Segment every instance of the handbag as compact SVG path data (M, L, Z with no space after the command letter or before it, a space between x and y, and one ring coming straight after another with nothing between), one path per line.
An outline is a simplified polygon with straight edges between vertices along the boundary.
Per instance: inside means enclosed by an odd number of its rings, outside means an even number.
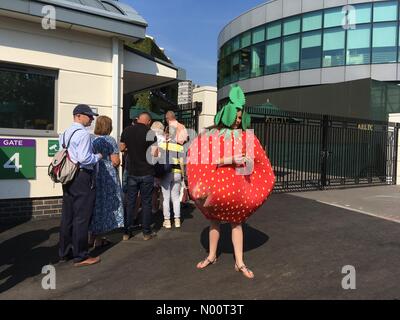
M188 189L184 180L183 180L181 184L180 193L180 198L179 198L181 203L187 203L185 202L189 201L189 196Z
M159 161L154 165L155 173L155 177L160 178L162 178L167 174L171 172L172 172L172 166L169 161L170 160L169 157L168 142L166 142L166 146L165 157L161 156L160 159L163 162L164 158L166 163L159 163Z

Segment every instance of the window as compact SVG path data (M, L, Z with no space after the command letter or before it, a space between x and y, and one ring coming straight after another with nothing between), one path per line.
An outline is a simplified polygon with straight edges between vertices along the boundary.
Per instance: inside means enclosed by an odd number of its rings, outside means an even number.
M376 22L390 21L394 21L397 20L398 5L397 1L390 1L386 2L382 2L374 3L373 21Z
M239 79L241 80L248 79L250 76L250 71L251 67L250 62L251 56L251 52L250 48L245 48L240 51L240 68L239 70L240 74Z
M350 23L353 24L371 23L372 9L372 4L362 4L360 5L355 5L355 10L354 14L350 13L353 19L354 19L354 23Z
M252 43L255 44L264 41L265 37L265 27L263 26L260 28L256 28L258 29L253 30L252 37Z
M245 47L250 46L251 42L251 32L246 32L241 35L240 46L240 48L244 48Z
M349 65L362 64L366 64L370 63L370 25L360 25L356 29L352 29L348 30L347 39L347 54L346 63Z
M275 23L268 24L267 27L267 40L269 40L281 37L281 22L273 22Z
M345 47L345 33L344 29L340 27L341 28L336 28L332 29L324 30L323 43L323 48L322 63L323 67L327 67L340 66L344 65Z
M300 36L296 35L294 36L285 37L283 41L282 68L282 72L292 71L300 69L299 68L299 64L300 44Z
M344 25L345 13L345 12L342 7L338 7L340 8L334 8L325 10L324 17L324 28L335 27Z
M309 31L314 30L321 29L322 25L322 12L312 12L303 15L302 31Z
M264 74L265 51L265 45L263 44L259 44L257 45L252 47L251 66L251 77L255 77L260 76Z
M280 68L281 46L281 41L279 40L275 40L267 42L266 47L266 51L265 56L266 62L265 73L268 74L272 74L280 72Z
M221 79L222 85L226 85L230 83L231 67L231 59L232 58L228 57L223 60L222 59L221 68Z
M285 20L283 24L283 35L288 35L300 32L300 17L293 17L295 18L290 18Z
M235 37L237 38L233 39L232 46L232 52L238 51L240 48L240 39L239 37Z
M372 63L377 63L396 62L397 58L397 48L396 44L397 40L397 23L380 23L378 24L374 24L373 29L373 40L372 59Z
M229 55L230 53L231 55L232 49L232 42L230 41L226 43L225 44L221 50L222 50L222 57L225 57Z
M10 65L0 65L0 128L19 129L27 129L53 131L55 121L55 83L56 75L46 71L26 68Z
M232 69L231 74L231 82L234 82L238 80L239 78L239 74L240 58L239 51L232 56L232 61L231 65Z
M304 33L302 34L301 57L301 69L321 68L321 31L311 31L313 32Z

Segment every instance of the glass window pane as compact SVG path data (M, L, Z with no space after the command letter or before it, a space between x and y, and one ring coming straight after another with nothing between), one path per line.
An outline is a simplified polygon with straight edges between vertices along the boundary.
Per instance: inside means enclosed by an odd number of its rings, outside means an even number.
M239 69L240 74L239 79L241 80L248 79L250 76L250 71L251 67L250 63L251 57L251 49L249 48L245 48L240 51L240 71Z
M282 67L282 72L298 70L299 68L300 45L300 38L297 34L296 36L285 37L283 43Z
M223 57L225 57L229 55L230 53L231 55L232 47L232 42L230 41L226 43L225 44L222 49Z
M339 8L334 8L325 10L324 17L324 28L340 26L343 25L344 20L345 16L345 11L343 11L342 7L337 7Z
M255 77L260 76L264 74L265 51L265 46L264 44L260 44L252 47L251 72L251 77Z
M314 30L321 29L322 25L322 13L321 11L319 12L314 12L306 14L303 15L303 21L302 30L305 31L309 31Z
M280 37L281 37L281 22L277 22L269 24L268 23L267 30L267 40L274 39Z
M373 44L372 59L372 63L396 62L397 56L397 48L396 44L397 40L397 23L382 23L378 24L374 24L373 29Z
M321 31L313 31L315 32L310 32L302 34L301 57L301 69L321 68Z
M355 64L366 64L370 63L370 24L365 26L359 26L355 29L349 29L347 37L347 53L346 64L350 65Z
M247 32L246 32L241 35L241 39L240 44L241 44L240 48L243 48L251 45L251 32L249 31Z
M393 21L397 20L397 12L398 2L396 1L391 1L387 2L380 2L374 3L374 7L373 20L374 22L389 21Z
M283 35L288 35L300 32L300 17L293 17L295 18L286 19L283 24Z
M241 38L237 37L233 39L232 48L232 52L238 51L240 48L240 39Z
M325 30L324 29L323 49L323 56L322 63L323 67L327 67L338 66L344 65L345 43L345 29L341 28L337 28Z
M263 25L263 27L253 30L252 37L252 43L255 44L265 40L265 28Z
M0 69L0 128L26 129L47 130L54 130L55 90L55 78L51 76L32 73L15 71L7 69Z
M228 57L224 59L221 64L221 80L223 85L226 85L230 83L231 67L231 57Z
M279 73L280 71L281 46L281 44L280 40L273 40L275 41L271 41L266 44L266 68L265 73L268 74Z
M350 22L350 24L356 24L369 23L371 22L372 10L372 4L362 4L358 5L355 5L354 8L355 8L354 13L350 12L349 14L354 22L355 23Z
M231 82L234 82L238 80L239 78L239 70L240 60L240 56L239 51L232 56L231 68L232 66L231 77Z

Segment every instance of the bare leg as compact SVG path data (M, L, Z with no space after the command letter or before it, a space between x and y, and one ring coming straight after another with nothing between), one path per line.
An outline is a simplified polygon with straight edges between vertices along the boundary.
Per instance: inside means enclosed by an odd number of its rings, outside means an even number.
M253 278L254 276L253 272L246 267L243 260L243 232L242 225L233 223L231 224L232 232L232 243L233 243L236 266L237 271L241 271L245 276L249 278Z
M210 263L214 263L216 261L217 251L218 244L220 236L220 222L215 220L211 220L211 223L209 233L209 253L208 257L204 260L198 263L197 268L202 269L209 265Z

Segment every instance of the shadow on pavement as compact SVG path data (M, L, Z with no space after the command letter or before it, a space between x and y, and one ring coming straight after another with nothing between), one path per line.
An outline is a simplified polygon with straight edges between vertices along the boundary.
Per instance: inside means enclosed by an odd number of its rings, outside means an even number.
M10 221L1 221L0 219L0 233L1 233L9 229L11 229L17 226L25 223L32 219L30 218L32 217L23 217L25 218L20 218Z
M242 223L244 238L244 245L243 249L245 253L246 252L260 247L266 243L269 239L268 235L250 226L246 223ZM231 238L231 226L228 222L220 225L220 238L218 246L217 255L218 256L223 253L227 253L234 254L233 246ZM209 245L209 226L202 231L200 238L201 244L208 253Z
M53 233L59 233L59 227L54 227L48 230L37 230L24 233L5 241L0 244L0 271L0 293L9 289L28 278L35 276L41 273L43 265L54 264L59 261L58 254L58 242L52 246L39 246L49 240Z

